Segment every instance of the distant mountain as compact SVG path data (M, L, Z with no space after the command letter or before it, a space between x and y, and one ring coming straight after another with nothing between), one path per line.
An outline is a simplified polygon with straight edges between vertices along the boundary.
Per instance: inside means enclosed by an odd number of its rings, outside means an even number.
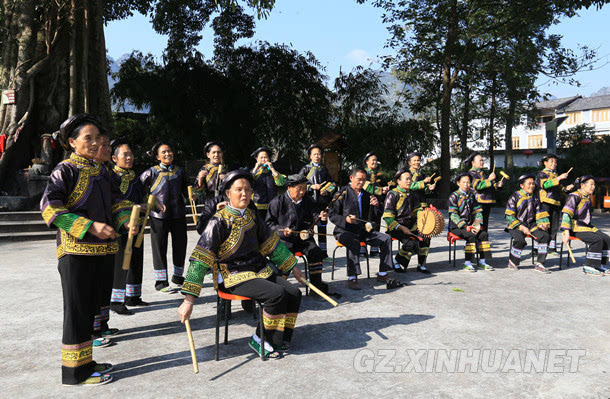
M601 89L596 92L591 94L590 97L602 96L606 95L610 95L610 87L602 87Z
M388 90L388 94L383 97L388 105L391 105L398 101L403 102L403 108L402 113L405 118L409 118L413 116L412 115L408 108L404 98L401 93L412 91L412 88L399 80L393 75L385 71L378 71L381 82L386 86Z
M119 109L119 105L113 102L112 105L112 112L127 112L148 113L150 108L148 108L141 110L137 108L132 104L128 102L122 107ZM131 55L126 53L122 55L116 60L108 55L107 58L109 65L111 73L113 74L118 72L122 63ZM107 78L108 80L109 87L111 90L116 82L116 79L111 75Z

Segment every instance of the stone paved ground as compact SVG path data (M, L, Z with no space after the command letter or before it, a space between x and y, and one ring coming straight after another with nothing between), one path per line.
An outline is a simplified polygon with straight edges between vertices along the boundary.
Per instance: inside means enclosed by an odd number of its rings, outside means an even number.
M3 357L0 383L3 398L84 396L140 397L338 397L477 397L610 398L610 318L608 314L610 277L586 277L578 266L557 272L558 257L549 258L554 271L550 276L533 271L528 260L525 269L517 272L506 269L509 235L503 232L502 209L493 210L491 230L496 271L471 273L454 270L447 262L447 245L443 237L434 238L428 265L435 274L427 276L411 271L398 277L411 285L391 292L372 280L362 280L363 291L348 292L343 257L332 287L343 294L338 308L305 297L299 317L292 353L280 360L261 362L246 345L256 322L235 303L230 330L230 345L221 347L221 362L213 361L215 297L208 280L192 319L200 373L193 373L184 326L177 321L176 309L181 300L180 295L165 295L154 292L150 248L146 240L144 300L151 302L151 307L137 309L134 316L111 315L111 326L122 329L113 346L94 350L95 360L115 363L114 382L102 387L63 387L60 383L60 354L62 302L53 241L0 244L2 270L0 304L2 319L0 330ZM610 232L610 216L597 214L593 222ZM575 254L580 265L584 259L584 249L577 244ZM197 233L189 231L189 251L194 247ZM326 266L323 279L330 280L330 266ZM378 259L371 261L372 272L377 271Z

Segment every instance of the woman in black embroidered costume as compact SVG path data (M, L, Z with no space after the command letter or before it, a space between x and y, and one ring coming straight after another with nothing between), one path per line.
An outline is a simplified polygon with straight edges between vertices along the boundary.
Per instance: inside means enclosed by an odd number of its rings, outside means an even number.
M263 221L266 217L267 211L269 206L269 202L274 198L277 193L277 187L283 187L286 180L286 176L277 172L271 162L272 150L268 147L263 146L254 151L251 155L257 161L251 173L254 179L253 188L253 201Z
M448 201L449 224L448 226L449 232L467 241L464 248L465 256L465 262L463 270L473 272L478 271L472 264L472 260L478 251L480 258L478 265L478 269L494 271L494 268L486 263L486 259L490 259L491 251L487 231L480 228L483 220L481 206L476 200L474 194L471 189L472 176L468 173L460 173L456 176L455 181L459 189L450 195Z
M122 266L125 248L128 238L128 234L123 234L118 238L119 248L115 257L113 286L110 306L112 311L122 315L130 315L134 314L125 306L149 306L141 299L143 266L143 242L140 247L132 246L132 253L130 266L128 270L123 270ZM112 151L112 160L114 164L112 176L115 185L119 186L121 192L126 199L134 203L141 203L145 198L145 189L133 170L134 156L129 144L122 140L115 140L111 143ZM142 212L146 212L147 203L142 203Z
M407 162L409 166L409 170L411 173L411 185L410 190L414 198L416 208L417 207L425 208L428 205L426 201L426 196L430 194L436 187L435 183L431 183L431 177L426 177L420 172L421 166L421 153L417 152L412 152L407 157Z
M543 209L549 214L550 224L550 242L548 248L548 252L552 254L556 252L556 237L561 221L562 202L565 200L565 193L569 192L573 189L573 185L569 185L565 187L561 184L561 180L565 180L568 176L568 172L558 175L556 171L558 162L558 157L553 154L547 154L539 161L539 165L544 165L544 169L538 172L536 179L536 183L538 187L538 193Z
M376 152L372 151L367 153L363 159L363 164L366 174L366 181L362 189L370 194L377 197L378 201L383 204L385 201L385 194L389 191L389 186L383 186L378 176L379 175L377 170L379 163ZM373 225L376 231L380 231L381 213L377 211L375 218L371 218L370 222L373 222ZM371 246L369 255L375 257L379 255L379 248L377 247ZM368 215L364 216L369 220L368 219Z
M405 272L412 256L417 253L418 262L417 269L420 273L430 274L430 271L426 268L425 263L428 255L430 244L430 239L419 235L417 229L417 214L421 209L420 205L411 191L410 187L412 183L411 176L411 172L406 168L402 168L395 174L394 178L397 183L397 187L388 192L384 205L383 218L386 224L386 233L392 237L400 241L401 247L395 259L398 264L394 266L396 272Z
M97 117L85 114L80 114L71 117L61 125L59 136L63 146L73 151L69 158L61 163L53 170L41 201L42 216L49 226L54 225L58 227L57 249L58 267L61 279L64 302L64 314L62 344L62 382L67 385L85 384L100 384L108 382L113 378L107 372L113 368L110 364L98 364L92 360L92 338L94 317L101 293L98 281L101 274L112 268L111 257L117 250L115 235L129 221L131 203L124 201L118 187L112 185L111 176L104 166L93 161L99 147L101 123ZM132 229L137 233L137 226Z
M307 190L308 193L314 201L319 211L321 211L327 207L331 200L333 192L336 190L336 185L326 166L322 164L323 154L323 147L317 144L313 144L308 149L308 155L311 161L301 169L299 173L308 179ZM326 226L319 225L317 228L318 234L318 245L324 252L326 259L328 256L327 251L327 247Z
M475 198L481 207L482 211L482 225L483 230L488 232L488 224L491 207L496 203L495 196L495 191L503 186L503 182L495 182L496 176L494 172L488 175L483 169L484 165L484 161L481 154L478 152L473 152L464 162L467 168L470 168L469 173L472 178L472 183L471 185L475 192Z
M577 178L573 185L579 189L568 195L566 202L562 210L562 221L560 227L562 231L562 237L564 245L569 245L569 237L571 235L583 241L589 246L586 257L586 261L582 271L586 274L593 275L610 275L610 270L608 266L610 255L610 237L592 224L592 206L591 197L595 191L595 181L592 175L588 175Z
M550 240L548 231L550 222L548 212L543 209L539 198L535 192L535 174L527 174L520 177L518 181L520 189L512 194L508 199L505 214L508 224L506 229L511 235L513 239L513 243L510 251L508 267L513 270L517 270L520 264L520 260L522 252L526 245L526 237L529 235L535 239L535 247L538 251L538 256L534 266L536 271L548 274L550 272L544 265L547 255L547 246Z
M174 154L170 145L163 142L157 142L153 147L149 154L157 160L159 164L151 167L140 176L140 180L150 195L154 195L158 203L164 205L165 212L154 211L150 212L151 241L156 290L163 293L175 293L176 291L170 287L168 279L167 252L169 234L171 234L172 244L173 275L171 280L173 284L181 285L184 280L184 267L187 243L187 231L185 203L184 198L188 198L188 184L186 172L180 167L174 164Z
M227 168L224 162L223 145L219 142L212 141L205 144L204 149L208 162L202 166L195 181L195 192L201 198L207 199L215 197L219 194L219 187L220 183L226 174Z
M281 358L279 351L287 350L291 341L301 300L301 291L284 279L292 272L297 281L304 277L303 273L295 266L297 262L294 256L281 242L275 232L248 207L252 193L252 176L248 171L236 170L227 175L222 185L225 194L229 200L229 204L211 218L190 258L190 264L181 292L187 296L178 310L183 323L191 315L195 298L199 297L204 277L208 270L212 269L215 288L237 295L249 297L262 302L263 310L264 331L257 330L250 340L250 345L259 355L262 351L267 358ZM281 274L275 274L266 261L266 256L276 265ZM265 347L261 348L260 336L265 333Z

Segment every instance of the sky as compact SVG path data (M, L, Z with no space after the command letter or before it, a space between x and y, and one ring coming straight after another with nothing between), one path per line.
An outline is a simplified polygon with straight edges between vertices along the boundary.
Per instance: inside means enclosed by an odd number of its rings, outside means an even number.
M277 0L276 5L267 19L256 21L255 36L240 44L259 40L290 45L300 52L311 51L321 63L330 79L335 79L340 70L349 71L359 65L376 69L381 67L379 59L385 55L392 54L392 50L385 47L389 34L381 19L382 11L369 4L358 5L355 0L309 0L305 1ZM597 49L599 60L595 70L581 72L575 77L582 85L577 87L550 81L546 78L539 79L540 89L557 97L566 97L578 94L588 96L605 86L610 86L610 30L608 26L610 19L610 5L598 11L593 9L582 11L579 17L564 20L549 31L563 35L564 47L576 49L578 44ZM115 59L134 50L161 56L168 39L154 32L147 17L137 14L129 19L111 22L106 29L106 43L109 55ZM198 49L208 58L212 58L213 40L210 29L203 32L203 39Z

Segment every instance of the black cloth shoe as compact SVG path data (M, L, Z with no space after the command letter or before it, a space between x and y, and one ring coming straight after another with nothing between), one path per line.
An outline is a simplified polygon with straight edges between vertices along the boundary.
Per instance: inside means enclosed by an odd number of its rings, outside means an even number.
M141 306L149 306L149 303L142 301L140 297L127 297L125 301L125 305L128 306L132 307Z
M110 308L112 311L120 315L133 315L134 313L126 307L123 303L119 303L115 304L116 303L111 303Z
M431 274L431 273L427 268L419 266L417 266L417 271L418 271L424 274Z
M172 283L177 285L182 286L183 282L184 282L185 278L181 276L173 275L171 281Z

